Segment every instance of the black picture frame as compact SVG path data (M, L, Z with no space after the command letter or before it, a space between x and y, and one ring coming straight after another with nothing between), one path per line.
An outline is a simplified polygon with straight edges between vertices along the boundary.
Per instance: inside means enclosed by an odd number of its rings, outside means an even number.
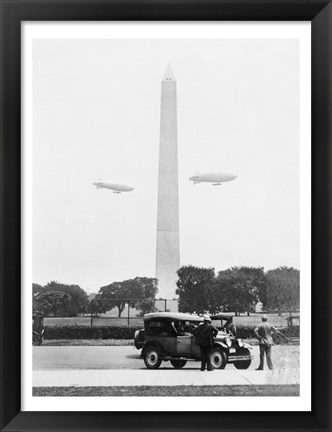
M331 119L332 61L331 54L332 8L331 1L323 0L147 0L63 0L1 0L1 230L1 288L0 411L0 431L116 431L218 431L262 430L267 431L331 431L331 356L332 337L330 312L331 307ZM26 21L102 21L123 20L244 21L311 21L312 29L312 299L312 349L307 348L312 358L312 390L312 412L260 412L257 401L257 412L241 412L240 400L234 396L234 403L240 407L238 412L21 412L21 208L21 22ZM305 334L301 334L301 349L306 349Z

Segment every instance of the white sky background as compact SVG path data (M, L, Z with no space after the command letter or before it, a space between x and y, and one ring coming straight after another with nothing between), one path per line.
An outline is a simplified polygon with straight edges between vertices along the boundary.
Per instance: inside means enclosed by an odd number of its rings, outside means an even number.
M299 41L294 39L222 40L35 40L33 47L33 281L42 285L52 280L78 284L89 292L96 292L103 285L137 276L155 276L155 263L161 80L169 61L177 79L178 117L180 243L181 265L190 264L222 270L234 265L259 266L269 269L284 265L299 267ZM193 186L187 178L196 171L219 170L238 174L237 179L220 187L204 184ZM108 190L97 190L91 183L99 179L129 182L135 186L135 191L118 195Z

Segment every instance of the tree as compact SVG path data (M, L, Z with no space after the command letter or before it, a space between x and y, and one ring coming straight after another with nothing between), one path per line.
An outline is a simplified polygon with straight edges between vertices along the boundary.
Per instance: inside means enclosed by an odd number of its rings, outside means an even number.
M142 291L141 296L143 300L133 303L135 308L140 311L141 316L147 313L154 312L157 310L155 306L155 300L158 290L158 280L155 278L142 277L138 277L135 279L141 286Z
M59 312L60 316L76 316L79 314L88 312L90 307L90 301L86 292L81 288L77 285L71 285L60 283L56 281L51 281L43 288L44 292L50 292L57 291L65 293L69 295L71 299L64 310Z
M41 285L34 283L32 283L32 306L33 314L38 314L40 309L40 306L37 300L37 296L42 292L43 292L43 288Z
M201 268L189 265L190 266L182 266L177 273L179 278L177 282L177 287L176 294L179 295L179 312L190 312L203 313L206 311L210 310L213 305L213 289L215 281L215 273L214 268Z
M136 281L140 284L142 292L142 296L145 298L151 298L155 299L156 296L158 291L158 281L156 278L142 277L136 277L135 280Z
M158 310L157 309L155 306L155 299L153 298L146 298L136 303L136 309L140 310L140 314L138 315L142 316L148 313L154 312Z
M130 306L143 310L147 307L147 303L142 303L141 300L154 299L157 292L157 281L155 278L137 277L135 279L131 279L120 282L114 282L109 285L100 288L100 289L94 300L94 311L96 307L99 311L103 311L105 312L115 307L118 307L118 316L120 317L125 308L126 304L130 302Z
M100 289L94 300L94 304L98 305L101 310L105 312L112 309L117 306L118 310L118 315L120 318L125 307L129 300L137 297L138 286L135 282L129 281L118 282L114 282L109 285L100 288Z
M280 267L276 269L266 272L267 283L266 298L264 304L264 309L271 311L276 311L280 314L285 311L292 312L299 309L300 297L300 274L299 270L289 267Z
M41 292L41 290L42 292L44 288L40 285L35 283L32 283L33 292L33 296L35 296Z
M225 310L235 311L236 315L242 312L246 311L248 315L255 310L256 303L265 296L264 295L267 283L263 268L245 267L235 267L219 272L215 287L215 300L217 304Z
M58 291L45 291L47 292L42 292L36 296L36 302L35 304L36 308L35 312L43 314L45 317L51 314L56 317L65 309L72 300L69 294Z

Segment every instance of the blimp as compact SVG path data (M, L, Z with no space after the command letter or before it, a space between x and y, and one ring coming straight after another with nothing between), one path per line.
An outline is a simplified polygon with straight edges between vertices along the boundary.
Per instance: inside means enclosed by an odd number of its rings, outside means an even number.
M226 182L228 182L234 180L238 176L233 174L224 172L198 172L193 175L193 176L189 177L189 180L194 182L192 183L195 185L201 183L212 183L213 186L219 186Z
M95 185L97 189L109 189L113 191L113 193L115 193L119 194L123 192L129 192L135 189L134 188L134 187L130 184L117 181L96 181L98 182L93 182L93 185Z

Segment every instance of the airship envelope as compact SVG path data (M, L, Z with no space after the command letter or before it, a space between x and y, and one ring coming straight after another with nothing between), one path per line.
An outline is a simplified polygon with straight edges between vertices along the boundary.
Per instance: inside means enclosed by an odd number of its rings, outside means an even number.
M98 189L109 189L113 191L115 193L129 192L135 189L134 188L134 187L130 184L117 181L98 181L93 183L97 188Z
M223 183L228 182L234 180L238 176L233 174L224 172L198 172L200 173L196 173L192 176L188 178L191 182L192 180L194 185L203 182L207 183L211 183L214 185L220 185Z

